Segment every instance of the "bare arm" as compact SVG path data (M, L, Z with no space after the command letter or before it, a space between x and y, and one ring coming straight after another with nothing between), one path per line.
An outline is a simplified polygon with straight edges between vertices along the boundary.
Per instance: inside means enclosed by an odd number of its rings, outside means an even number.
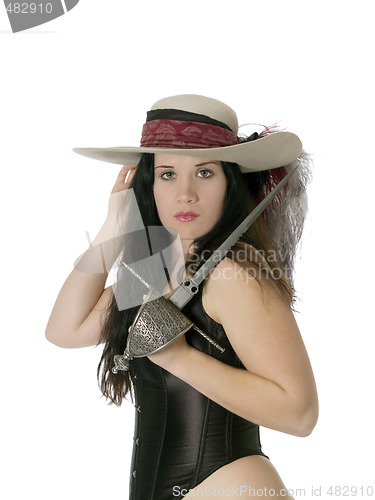
M247 370L232 367L188 345L183 337L164 349L150 356L150 359L183 380L214 401L236 414L257 424L277 430L299 436L307 436L315 426L318 413L318 401L315 383L309 360L297 325L292 312L288 306L270 285L265 285L263 297L259 284L241 268L229 259L224 259L214 270L218 273L216 279L208 280L206 291L206 302L213 317L222 324L233 347Z
M121 200L121 192L126 190L130 186L133 169L127 177L130 167L122 167L111 194L107 218L98 234L92 242L90 247L81 258L64 283L57 298L49 319L45 333L47 340L61 347L70 348L86 347L98 344L101 330L101 322L103 314L112 298L112 287L104 289L109 270L117 257L116 238L118 231L116 216Z

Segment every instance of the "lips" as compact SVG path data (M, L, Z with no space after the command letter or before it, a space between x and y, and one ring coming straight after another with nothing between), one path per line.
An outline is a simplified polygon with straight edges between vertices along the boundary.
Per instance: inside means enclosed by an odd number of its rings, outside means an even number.
M182 211L174 215L175 218L180 221L185 222L194 221L199 215L193 212L189 211L183 212L185 211Z

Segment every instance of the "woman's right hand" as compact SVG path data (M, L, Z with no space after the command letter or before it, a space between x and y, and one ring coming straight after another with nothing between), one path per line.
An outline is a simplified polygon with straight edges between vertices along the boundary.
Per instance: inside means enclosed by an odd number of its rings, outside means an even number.
M114 218L116 217L124 199L126 191L130 187L135 171L135 167L123 166L120 171L118 175L115 183L112 189L108 205L108 218Z

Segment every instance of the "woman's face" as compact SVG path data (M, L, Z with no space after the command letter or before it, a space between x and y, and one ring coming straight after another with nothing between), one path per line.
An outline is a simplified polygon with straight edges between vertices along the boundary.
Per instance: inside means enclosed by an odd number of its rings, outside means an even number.
M209 232L220 218L222 214L227 188L227 180L220 162L200 158L169 154L155 154L154 168L155 172L153 191L159 218L164 226L173 228L178 231L185 253L193 240Z

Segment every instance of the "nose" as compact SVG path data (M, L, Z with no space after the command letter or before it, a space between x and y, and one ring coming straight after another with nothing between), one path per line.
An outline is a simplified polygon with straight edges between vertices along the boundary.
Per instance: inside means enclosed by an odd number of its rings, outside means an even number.
M178 202L182 204L187 203L192 203L198 200L198 194L196 190L192 181L183 181L179 186L176 194L177 200Z

